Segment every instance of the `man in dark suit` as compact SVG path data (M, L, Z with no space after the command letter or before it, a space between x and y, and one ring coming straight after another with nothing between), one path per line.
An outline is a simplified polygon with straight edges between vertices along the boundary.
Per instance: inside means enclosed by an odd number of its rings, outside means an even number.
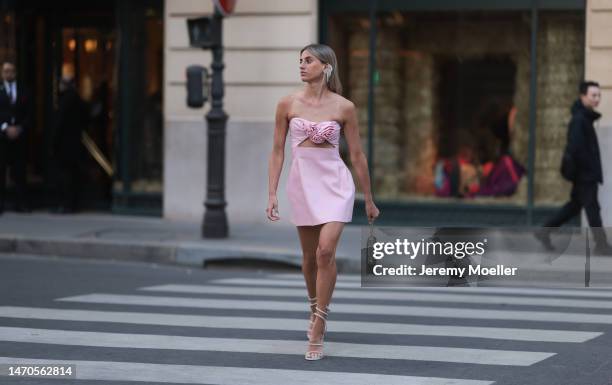
M0 214L4 211L6 188L6 177L7 169L10 168L11 176L16 188L16 210L21 212L28 211L26 193L26 149L26 135L30 127L31 117L29 108L30 104L28 96L24 88L16 80L16 68L14 63L6 61L2 64L0 88Z
M572 116L568 131L567 151L574 170L572 178L572 187L570 201L563 206L558 213L545 223L544 227L536 233L536 238L540 240L546 248L550 250L554 249L550 240L550 234L551 228L560 226L579 214L584 207L596 244L594 254L603 255L612 255L612 247L607 241L606 233L602 227L602 222L598 200L598 185L603 183L603 177L600 150L594 124L602 115L595 111L600 102L601 94L599 84L591 81L585 81L579 85L580 97L571 108Z

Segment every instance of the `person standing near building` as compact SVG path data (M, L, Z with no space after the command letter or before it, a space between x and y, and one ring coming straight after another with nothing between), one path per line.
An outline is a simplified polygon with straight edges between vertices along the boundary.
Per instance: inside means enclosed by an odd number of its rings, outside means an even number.
M29 211L27 199L26 180L27 145L26 136L31 120L29 97L24 87L17 82L17 73L15 64L9 61L4 61L1 68L2 81L0 85L0 215L5 210L6 186L6 173L10 167L11 177L15 185L15 209L19 212L25 212Z
M310 44L300 51L300 76L305 85L303 89L280 100L277 109L272 151L269 162L269 198L266 211L269 221L280 220L276 193L283 163L286 137L288 132L291 138L292 158L287 185L291 221L297 227L303 253L302 269L307 288L311 311L310 322L307 333L309 345L305 360L318 360L323 358L323 339L326 328L326 321L337 275L335 252L344 224L351 221L354 202L355 187L350 171L341 159L338 148L341 130L343 131L349 148L350 158L364 195L366 212L370 224L380 213L373 201L366 158L361 147L355 105L340 95L341 90L336 55L330 47L322 44Z
M603 183L603 176L599 144L594 126L594 122L601 118L601 114L596 111L601 99L601 91L598 83L591 81L583 81L579 87L580 97L573 105L571 109L572 115L568 132L565 162L569 162L573 171L571 176L572 188L569 202L564 205L557 214L545 223L543 228L536 232L536 238L541 241L546 248L550 250L554 249L550 239L551 228L558 227L580 214L582 208L584 208L596 243L594 253L601 255L612 255L612 246L608 243L605 231L602 227L602 220L600 214L600 206L598 200L598 185Z
M59 86L60 92L59 105L55 122L55 140L54 147L59 169L59 182L60 202L55 212L63 214L75 212L78 208L78 196L80 176L80 162L82 158L82 149L81 140L82 134L88 123L89 115L87 106L78 93L71 75L63 75Z

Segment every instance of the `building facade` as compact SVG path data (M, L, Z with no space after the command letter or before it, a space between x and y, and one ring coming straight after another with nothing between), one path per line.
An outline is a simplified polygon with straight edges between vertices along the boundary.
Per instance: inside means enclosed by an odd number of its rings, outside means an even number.
M540 222L567 200L570 186L558 173L565 139L570 106L577 96L577 83L584 78L601 82L603 118L597 127L603 160L605 182L611 181L612 135L612 0L421 1L385 0L238 0L234 14L223 21L225 99L224 108L229 116L226 135L225 192L229 222L264 223L268 189L268 159L271 148L276 102L283 96L299 89L299 50L308 43L324 42L337 51L345 94L358 108L363 148L370 159L375 198L383 213L380 224L470 224L519 225ZM191 64L211 65L211 52L189 47L186 20L214 12L212 0L80 1L0 0L0 58L17 62L20 79L33 90L35 123L29 140L28 179L34 194L46 202L54 192L53 121L58 99L58 83L66 68L72 68L82 97L91 105L91 122L85 130L93 143L84 150L82 187L91 207L122 213L162 215L167 218L200 221L204 212L207 140L205 114L209 106L196 110L187 108L185 70ZM612 221L612 184L604 183L599 193L605 225ZM288 205L284 191L290 152L288 145L279 190L281 222L288 224ZM354 222L364 223L363 204L358 193ZM346 160L346 144L342 141L340 150Z
M304 0L288 2L238 0L235 14L225 20L226 110L230 116L227 133L226 182L227 212L231 221L265 222L264 210L267 199L267 161L271 145L275 105L280 97L299 88L298 52L305 44L318 41L331 45L338 54L345 93L358 106L363 146L371 161L375 197L383 212L385 223L514 225L540 222L568 199L570 184L559 175L559 165L565 141L570 105L577 99L577 83L584 78L600 81L603 93L602 120L597 128L604 157L604 179L612 178L606 146L611 142L612 112L609 27L612 22L612 1L514 1L510 2L462 1L326 1ZM205 190L206 138L202 111L188 110L185 104L184 69L190 64L211 62L210 53L188 48L186 18L212 13L212 4L172 0L166 2L165 155L164 214L171 218L202 218ZM516 162L517 179L508 188L487 184L483 175L500 165L500 148ZM611 185L604 185L600 192L604 224L612 217ZM281 217L287 218L287 204L284 194L284 178L290 156L288 152L279 191ZM357 200L355 221L363 223L363 205ZM457 184L451 192L443 184ZM520 173L521 166L534 172ZM461 182L453 181L453 171Z

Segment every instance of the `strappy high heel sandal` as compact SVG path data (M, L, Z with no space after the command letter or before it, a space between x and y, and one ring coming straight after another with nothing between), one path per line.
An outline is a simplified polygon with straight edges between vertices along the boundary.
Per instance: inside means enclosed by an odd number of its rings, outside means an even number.
M307 339L310 340L311 331L314 324L315 317L314 315L316 308L316 302L317 298L315 297L308 297L308 300L310 308L311 313L309 317L309 322L308 329L306 335L307 335Z
M327 319L329 308L325 308L326 311L322 310L317 306L316 306L314 314L316 318L317 317L321 319L324 324L324 328L319 340L315 341L309 338L309 345L314 346L323 346L323 342L326 331L327 325ZM315 351L311 350L307 351L305 355L305 359L313 361L323 359L324 355L321 347L321 351Z

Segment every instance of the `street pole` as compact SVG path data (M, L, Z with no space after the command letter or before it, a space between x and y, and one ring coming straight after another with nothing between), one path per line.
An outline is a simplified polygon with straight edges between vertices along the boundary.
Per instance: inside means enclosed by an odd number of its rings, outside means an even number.
M213 59L212 64L211 101L211 108L206 116L207 122L208 147L207 156L207 195L204 203L205 211L202 226L202 237L207 238L228 238L228 223L225 208L227 204L225 200L225 142L227 115L223 109L223 98L224 94L223 73L224 66L223 59L222 32L221 32L212 48ZM214 17L219 24L221 30L223 15L215 8Z

